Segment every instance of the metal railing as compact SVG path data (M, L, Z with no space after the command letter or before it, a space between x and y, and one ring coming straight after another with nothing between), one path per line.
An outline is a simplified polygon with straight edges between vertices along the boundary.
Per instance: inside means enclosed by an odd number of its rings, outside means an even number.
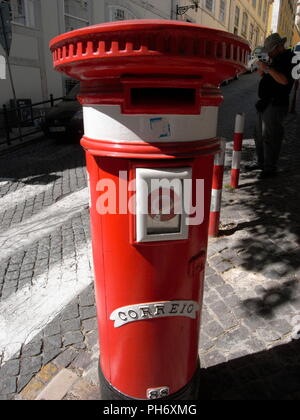
M0 145L5 144L10 145L17 140L22 141L27 137L41 132L41 129L38 123L40 121L44 118L46 109L44 108L37 108L39 107L50 104L50 107L54 107L56 101L60 101L64 97L56 98L51 94L49 100L32 104L11 107L7 107L7 105L2 105L4 137L0 136ZM29 110L29 118L23 118L24 114L24 110ZM35 130L30 130L26 132L21 127L28 127L35 128ZM16 135L12 132L14 128L18 128L18 135Z

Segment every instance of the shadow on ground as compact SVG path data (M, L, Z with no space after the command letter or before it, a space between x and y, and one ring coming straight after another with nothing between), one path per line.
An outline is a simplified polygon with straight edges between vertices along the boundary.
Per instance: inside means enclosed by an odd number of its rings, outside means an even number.
M295 279L291 281L285 281L282 285L265 290L263 289L261 296L257 298L248 299L242 302L242 306L245 311L245 314L249 317L255 315L267 319L271 319L276 315L276 310L288 303L294 303L299 301L299 297L297 299L298 283Z
M240 258L240 265L247 271L262 273L271 280L286 280L286 278L300 278L300 190L299 186L300 180L300 114L295 115L289 115L286 125L286 138L280 163L280 172L277 177L263 180L257 180L257 174L243 171L242 178L242 185L237 195L232 195L238 199L225 202L224 207L228 214L235 210L249 217L251 221L241 221L220 233L224 236L229 236L241 230L248 232L248 236L235 241L235 249ZM248 152L245 158L252 159ZM248 163L244 159L243 164Z
M46 185L58 179L60 174L65 170L85 166L85 161L84 152L80 144L67 144L57 141L42 138L37 142L15 152L9 153L0 157L0 178L7 179L19 180L28 185Z
M199 400L300 400L300 340L295 340L288 344L276 347L270 350L251 355L230 361L211 368L201 370L200 375L200 387Z

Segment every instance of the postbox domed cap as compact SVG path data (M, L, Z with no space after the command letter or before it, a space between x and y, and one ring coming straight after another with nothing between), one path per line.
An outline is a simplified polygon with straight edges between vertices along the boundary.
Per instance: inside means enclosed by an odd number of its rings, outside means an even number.
M83 28L58 36L51 41L50 45L56 69L80 80L93 80L109 76L118 77L128 73L136 75L147 74L172 74L185 76L189 75L205 77L209 73L215 76L213 83L219 82L244 70L250 47L246 41L230 33L184 22L159 20L134 20L106 23Z
M124 21L109 22L85 27L65 33L54 38L50 43L50 48L52 49L67 40L89 39L101 34L107 34L121 31L125 36L125 31L131 31L142 34L146 31L148 32L165 31L171 30L170 35L176 35L174 31L179 32L188 30L192 39L193 35L193 31L202 31L207 30L211 37L213 34L226 35L231 39L235 39L237 41L244 41L237 36L227 32L199 25L184 22L161 20L126 20ZM248 45L245 41L244 43Z

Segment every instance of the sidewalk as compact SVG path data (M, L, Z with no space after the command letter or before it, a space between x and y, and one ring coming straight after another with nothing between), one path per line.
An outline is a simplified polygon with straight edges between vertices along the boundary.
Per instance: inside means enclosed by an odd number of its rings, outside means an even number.
M226 400L285 399L298 400L300 396L300 340L291 340L300 322L300 223L299 200L300 160L299 129L291 120L283 155L280 176L270 180L258 181L256 173L242 172L240 189L234 191L229 188L229 171L226 172L222 214L222 230L219 238L210 240L206 278L201 337L199 350L202 370L200 400ZM50 320L26 333L26 345L17 346L12 342L15 352L6 347L7 358L0 370L0 399L61 399L74 400L87 399L94 400L100 398L98 383L98 351L97 328L92 284L87 284L64 308L48 315ZM38 276L45 273L44 263L49 271L57 260L62 268L67 259L76 259L80 249L85 249L85 258L89 258L88 216L84 199L81 207L72 219L66 221L46 238L38 239L37 253L29 255L37 261L48 260L36 265ZM62 179L81 173L81 160L76 169L61 158L64 162L64 169L54 173ZM24 279L24 285L7 295L0 304L0 325L2 320L1 312L10 298L15 300L15 293L24 293L24 287L29 284ZM254 144L248 141L243 154L243 164L251 160L254 152ZM81 181L72 188L71 194L85 189L85 182ZM51 186L51 205L64 198L61 192L54 201ZM30 291L36 282L36 277L34 273L30 279ZM54 252L63 237L61 254ZM9 264L18 264L18 258L10 257ZM22 274L24 261L29 251L23 251ZM13 187L8 180L2 188ZM12 224L6 223L7 230ZM42 259L43 251L47 258Z
M92 283L88 200L84 152L80 145L65 145L45 139L40 142L27 147L0 159L0 240L1 244L0 263L0 399L14 399L41 369L58 356L72 360L86 347L85 340L91 340L89 331L96 328L96 324L93 292L88 288Z
M26 137L21 138L23 140L18 140L10 141L8 145L7 139L3 132L3 129L1 130L0 135L0 155L24 145L25 146L34 141L40 139L44 136L41 130L34 126L28 127L21 127L22 135ZM17 128L13 128L10 133L10 139L19 137L19 131Z

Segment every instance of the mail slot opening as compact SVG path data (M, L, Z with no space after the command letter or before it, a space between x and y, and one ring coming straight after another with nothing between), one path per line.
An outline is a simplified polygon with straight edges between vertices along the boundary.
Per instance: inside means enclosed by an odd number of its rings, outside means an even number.
M131 88L131 106L137 107L139 106L150 107L160 105L160 106L165 105L170 106L168 107L185 106L192 107L196 105L196 94L197 90L192 88L171 88L166 87L162 88L146 88Z

